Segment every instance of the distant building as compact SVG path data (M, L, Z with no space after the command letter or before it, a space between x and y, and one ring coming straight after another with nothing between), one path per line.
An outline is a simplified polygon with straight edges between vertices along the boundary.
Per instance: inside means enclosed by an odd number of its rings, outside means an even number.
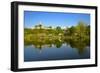
M33 29L51 29L52 27L51 26L47 27L43 26L43 24L44 23L40 22L38 24L33 27Z
M40 21L39 24L35 25L33 28L38 29L42 29L45 28L41 25L43 25Z

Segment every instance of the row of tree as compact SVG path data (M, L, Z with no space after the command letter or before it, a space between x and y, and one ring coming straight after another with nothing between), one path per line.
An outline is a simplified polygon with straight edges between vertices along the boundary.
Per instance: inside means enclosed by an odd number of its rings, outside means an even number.
M90 25L86 25L85 23L81 22L79 22L77 26L73 26L67 29L64 34L65 36L69 36L76 37L74 36L82 38L89 37L90 37Z
M55 36L56 37L57 35L58 38L62 36L64 39L69 39L67 38L79 40L80 39L85 40L89 40L90 38L90 25L85 24L84 22L80 21L76 26L72 26L68 28L68 27L65 29L63 29L60 27L59 26L53 29L50 25L49 29L43 29L41 24L39 27L40 27L38 30L36 25L34 29L26 29L25 27L24 32L26 34L24 34L26 38L35 37L37 36L36 35L37 34L41 34L36 37L39 37L43 36L41 37L43 38L48 37L48 35Z

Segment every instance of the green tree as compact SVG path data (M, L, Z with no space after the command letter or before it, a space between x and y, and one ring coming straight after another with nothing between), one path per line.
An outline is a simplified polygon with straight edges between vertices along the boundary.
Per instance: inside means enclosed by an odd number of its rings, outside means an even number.
M35 29L37 29L37 27L39 26L35 25Z
M86 24L83 22L79 22L77 26L76 25L76 29L75 34L79 37L81 38L85 36L86 30Z
M47 27L50 29L52 29L52 26Z
M88 25L86 29L86 35L89 35L90 37L90 25Z
M63 33L63 31L60 26L57 26L56 29L55 33L56 31L56 34Z
M56 30L61 30L61 28L62 27L58 26L57 25Z
M66 36L73 36L75 32L75 27L73 26L71 27L66 29L64 33L65 33Z
M41 30L42 26L42 25L40 24L38 25Z

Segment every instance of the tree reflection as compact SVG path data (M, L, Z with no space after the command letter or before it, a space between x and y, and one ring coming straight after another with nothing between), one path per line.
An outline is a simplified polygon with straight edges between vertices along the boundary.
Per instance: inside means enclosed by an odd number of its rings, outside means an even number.
M70 45L71 49L72 48L78 49L77 50L80 55L84 53L87 46L90 46L89 42L90 44L90 41L88 40L79 39L75 40L71 39L66 39L65 42Z
M25 42L26 47L28 45L32 45L37 49L42 50L44 48L48 48L49 47L50 48L51 47L52 49L53 45L57 48L61 48L63 44L67 43L65 44L68 44L65 46L70 45L70 47L76 49L80 55L84 53L87 46L90 46L90 41L89 40L77 39L60 39L62 40L57 39L53 40L49 39L46 39L42 40L39 39L35 40L28 42L29 41Z

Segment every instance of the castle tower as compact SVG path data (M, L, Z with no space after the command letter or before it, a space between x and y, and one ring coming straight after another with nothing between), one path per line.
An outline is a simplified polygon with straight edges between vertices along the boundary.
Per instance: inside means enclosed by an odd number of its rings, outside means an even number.
M42 23L41 20L36 26L35 24L35 28L38 29L42 29L43 28L44 29L45 28Z

